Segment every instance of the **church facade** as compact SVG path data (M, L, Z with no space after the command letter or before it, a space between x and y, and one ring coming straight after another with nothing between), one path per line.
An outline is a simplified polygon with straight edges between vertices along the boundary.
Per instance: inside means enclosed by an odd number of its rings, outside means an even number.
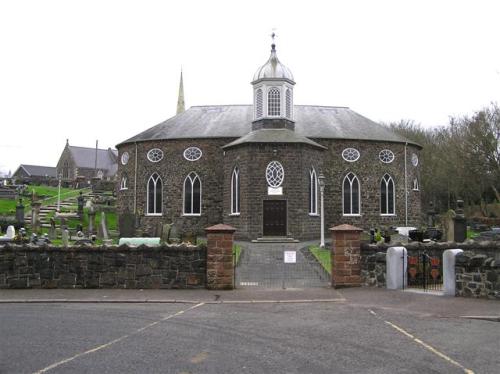
M321 221L321 195L323 190L325 229L345 222L365 229L386 226L414 226L420 223L419 158L420 146L395 134L385 127L366 118L346 107L334 107L295 105L293 99L295 82L291 71L279 61L274 43L269 60L255 73L252 83L254 105L196 106L185 111L179 110L177 115L117 145L118 153L118 181L117 201L119 215L134 214L137 226L145 233L153 235L162 223L174 223L180 230L203 234L204 228L221 222L236 227L236 238L249 240L270 237L290 238L302 240L319 238Z

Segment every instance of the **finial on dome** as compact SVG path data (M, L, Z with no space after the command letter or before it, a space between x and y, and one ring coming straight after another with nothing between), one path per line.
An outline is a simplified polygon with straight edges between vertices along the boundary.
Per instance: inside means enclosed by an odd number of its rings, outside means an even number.
M275 37L277 36L275 32L275 30L273 27L273 31L271 35L272 41L272 51L275 51Z

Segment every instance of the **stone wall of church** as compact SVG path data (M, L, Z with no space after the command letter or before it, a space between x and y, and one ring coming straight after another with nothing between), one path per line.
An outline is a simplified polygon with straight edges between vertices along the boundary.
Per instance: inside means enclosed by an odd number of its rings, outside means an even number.
M235 238L240 239L254 239L263 236L263 200L287 200L287 230L289 236L298 239L310 239L319 237L320 227L320 215L309 215L309 171L313 166L318 174L321 168L323 151L301 144L244 144L226 151L224 167L225 174L224 185L224 222L236 228ZM268 195L268 185L266 179L266 167L272 161L279 161L284 168L283 195ZM239 216L230 215L231 177L235 165L240 169L240 181L241 207Z
M404 165L405 153L405 144L382 142L374 142L355 140L314 139L318 143L327 147L324 170L325 179L325 207L327 228L340 224L347 223L365 229L394 225L405 226L405 169ZM414 167L410 159L413 153L419 155L419 150L416 146L407 145L407 165L408 219L408 226L418 226L421 220L420 191L413 191L413 180L420 177L420 164ZM360 181L361 201L360 216L344 216L342 202L342 185L344 178L350 172L354 173ZM395 184L395 216L382 216L380 212L380 184L382 177L387 173L392 177ZM342 157L342 150L350 147L357 149L360 153L360 158L354 162L345 161ZM396 157L392 163L383 163L379 158L379 152L384 149L390 149Z
M233 140L231 139L182 139L178 140L149 141L137 143L137 183L136 206L140 230L150 235L154 235L159 225L174 222L180 231L203 235L206 227L222 222L222 209L223 187L221 182L224 178L223 163L223 153L220 147ZM119 164L117 180L118 212L134 212L134 201L136 144L127 144L119 147L119 161L124 151L129 152L129 162L125 165ZM191 171L197 173L201 181L202 199L201 216L184 216L183 211L183 188L184 180ZM148 216L146 207L147 197L147 184L150 177L154 173L158 173L161 178L163 186L162 216ZM183 155L184 150L191 146L196 146L202 150L202 158L196 161L187 161ZM162 150L164 155L161 161L155 163L147 160L147 152L155 147ZM121 190L120 183L123 177L127 177L127 189Z

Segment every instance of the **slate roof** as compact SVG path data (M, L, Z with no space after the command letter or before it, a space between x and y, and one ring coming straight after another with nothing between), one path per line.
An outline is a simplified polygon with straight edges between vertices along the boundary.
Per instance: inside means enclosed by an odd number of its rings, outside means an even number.
M195 106L119 144L153 140L199 138L239 138L251 132L253 117L253 105L221 105L219 106ZM295 134L308 138L325 139L351 139L383 141L402 143L414 143L396 134L386 127L363 116L346 107L335 107L300 105L294 105Z
M49 177L53 177L56 178L57 176L57 171L56 167L45 166L33 165L21 164L18 168L14 174L15 175L20 168L23 168L29 176Z
M92 169L95 167L96 149L92 148L73 146L68 146L76 166L79 168L88 168ZM108 149L97 149L97 168L106 171L106 176L111 176L115 174L118 166L117 164L118 150Z
M240 144L249 143L298 143L307 144L311 146L323 149L327 148L315 142L288 129L260 129L258 130L252 131L246 135L222 147L223 148L229 148Z

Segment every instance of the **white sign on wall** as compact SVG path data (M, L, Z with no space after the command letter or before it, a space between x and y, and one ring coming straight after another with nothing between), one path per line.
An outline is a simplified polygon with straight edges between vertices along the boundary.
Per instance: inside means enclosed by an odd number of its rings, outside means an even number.
M296 251L284 251L284 263L296 263Z
M283 194L282 189L282 187L268 187L268 195L281 195Z

